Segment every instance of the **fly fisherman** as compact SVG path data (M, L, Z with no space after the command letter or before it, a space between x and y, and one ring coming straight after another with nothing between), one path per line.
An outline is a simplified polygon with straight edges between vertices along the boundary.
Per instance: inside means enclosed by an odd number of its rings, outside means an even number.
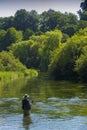
M31 111L31 105L32 105L29 100L29 95L27 94L26 93L23 97L22 103L22 107L24 116L29 116ZM32 102L33 104L33 101Z

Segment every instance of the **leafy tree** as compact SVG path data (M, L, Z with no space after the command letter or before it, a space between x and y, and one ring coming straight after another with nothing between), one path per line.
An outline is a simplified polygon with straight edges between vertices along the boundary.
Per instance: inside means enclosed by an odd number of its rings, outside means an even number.
M50 58L52 51L59 47L60 42L61 44L62 35L61 31L57 30L53 31L50 31L45 33L45 37L46 35L44 42L44 48L43 48L41 60L40 65L40 70L43 71L47 71L48 70L48 66L50 62Z
M8 17L3 18L3 26L2 26L4 30L8 30L6 29L10 28L14 26L13 22L14 24L14 17L12 16Z
M81 28L77 33L76 32L77 36L81 37L79 36L87 36L87 27L83 29Z
M64 44L59 50L58 48L58 52L56 49L56 54L54 55L55 57L54 56L49 67L49 71L50 73L48 74L53 75L51 76L55 79L61 80L59 79L67 79L65 80L70 79L72 79L74 75L75 76L76 75L73 71L74 63L75 65L74 60L73 52L74 48L72 51L72 47L70 44L69 46L66 44Z
M56 12L52 10L49 10L48 13L48 18L47 22L48 30L54 30L56 27L58 23L58 18L59 14L62 14L57 12Z
M76 61L76 65L75 69L77 72L80 78L80 80L87 83L87 46L85 46L82 51L82 53L78 60Z
M25 40L29 40L30 36L34 35L34 32L32 30L28 29L26 29L25 33L24 31L23 39Z
M49 11L45 11L41 14L40 23L40 29L42 32L51 31L49 30L54 30L55 28L60 29L64 24L65 26L66 21L67 21L65 17L64 18L65 14L64 16L61 12L57 12L53 10L47 10Z
M63 13L52 10L48 10L47 12L45 11L41 14L40 21L40 30L43 32L50 31L51 30L58 29L62 31L64 34L63 29L63 28L67 27L65 26L70 27L71 24L71 28L73 25L73 29L76 33L76 28L75 30L74 25L77 29L78 24L78 20L77 16L71 13L64 13L63 15ZM74 34L73 32L72 36Z
M12 45L10 49L12 50L14 55L18 58L19 58L21 62L27 66L29 68L33 68L31 67L38 68L40 67L41 71L47 71L48 66L50 61L50 56L52 51L59 46L60 42L61 44L62 35L61 31L57 30L53 31L47 32L43 35L38 36L34 36L30 37L30 40L17 43Z
M79 20L78 23L78 30L83 29L87 27L87 21L83 20Z
M38 30L39 22L40 17L38 13L34 10L31 10L29 14L31 15L29 15L30 17L28 21L30 20L30 29L34 31L35 32L39 31Z
M83 11L87 11L87 0L83 0L85 1L81 2L80 6L82 10Z
M3 26L5 22L4 23L4 18L2 17L0 17L0 29L3 29Z
M78 19L77 15L76 15L72 13L65 13L65 16L68 21L69 24L74 25L78 25Z
M0 30L0 52L2 49L4 44L6 33L6 31L4 30Z
M13 43L14 43L18 42L22 40L22 32L21 31L17 31L16 29L12 27L13 28L10 28L8 29L6 34L5 37L5 38L2 49L7 49L7 47L11 45Z
M15 14L14 23L15 28L18 30L25 30L27 28L26 25L28 18L28 12L24 9L20 9L22 10L18 10Z
M0 51L0 71L24 71L26 68L19 60L15 58L11 52L2 51L1 53Z
M71 37L73 34L74 36L74 34L77 30L77 26L75 25L70 24L65 26L62 28L62 31Z
M77 16L71 13L67 13L65 12L64 14L58 11L58 12L51 9L47 11L45 11L41 14L40 15L34 10L29 11L31 12L24 10L26 9L20 9L19 11L18 9L14 16L2 18L0 18L0 29L2 29L6 30L12 27L17 28L15 29L20 30L24 33L28 29L32 30L34 33L38 35L39 33L41 36L42 32L44 32L52 30L58 29L62 31L64 34L63 29L67 26L71 26L69 25L75 26L73 25L77 26L78 21Z
M34 35L30 37L30 40L34 40L32 41L39 43L37 44L42 45L43 44L46 37L45 34L40 34L42 35Z
M37 31L37 27L38 19L37 14L33 11L29 12L24 9L20 9L22 10L18 10L15 14L14 23L14 27L18 30L23 30L24 31L28 28L34 31ZM20 23L20 24L19 25L19 23Z
M12 16L8 17L0 17L0 29L6 30L11 27L13 27L14 19L14 17Z
M39 62L39 55L38 51L39 45L32 40L27 40L29 41L25 41L19 42L17 43L12 45L10 48L10 49L16 57L20 59L21 62L29 68L38 68Z
M65 33L63 33L62 42L62 43L66 42L69 37L69 35Z
M55 30L53 31L49 31L45 33L46 37L45 41L44 42L44 43L47 49L48 48L49 50L53 50L57 47L58 47L61 42L62 36L62 34L60 30Z
M76 72L74 68L75 68L76 62L79 58L82 53L82 48L86 46L87 44L87 28L85 29L81 30L71 38L64 44L58 49L56 49L58 50L54 52L54 56L52 57L51 62L49 68L49 74L55 79L70 79L77 78L78 73Z
M81 12L80 15L80 20L84 20L87 21L87 11L83 11L85 12Z
M83 0L83 2L81 2L80 7L81 8L78 12L79 16L80 16L80 20L87 20L87 0Z

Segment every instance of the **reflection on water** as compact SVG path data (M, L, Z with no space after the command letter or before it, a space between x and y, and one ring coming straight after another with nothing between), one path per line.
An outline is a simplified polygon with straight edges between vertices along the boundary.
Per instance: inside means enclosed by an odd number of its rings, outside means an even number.
M26 116L26 118L24 115L23 120L23 128L24 126L25 130L29 130L29 126L32 122L31 117L30 116Z
M79 84L75 84L68 82L64 82L46 81L35 79L31 80L25 79L21 79L23 80L12 81L14 82L8 82L8 83L1 86L0 87L0 130L20 130L69 130L87 130L87 88L85 85ZM27 92L30 96L30 100L31 100L35 101L32 107L32 112L30 117L23 117L21 106L22 96Z

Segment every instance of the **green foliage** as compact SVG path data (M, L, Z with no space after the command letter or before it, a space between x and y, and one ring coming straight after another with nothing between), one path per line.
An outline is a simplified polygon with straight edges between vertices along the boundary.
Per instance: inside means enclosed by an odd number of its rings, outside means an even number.
M29 40L30 36L34 35L34 32L32 30L28 29L26 29L25 33L24 31L23 39L25 40Z
M83 29L80 29L76 34L79 36L87 36L87 27Z
M8 45L12 45L10 44L14 43L18 42L22 40L22 35L21 31L17 31L16 29L12 27L13 28L9 28L7 31L6 35L5 40L7 44Z
M2 41L3 41L6 34L6 31L4 30L0 30L0 45Z
M53 31L46 32L44 35L37 36L34 36L30 37L30 40L26 41L19 42L15 44L13 44L10 48L15 56L20 59L20 61L24 64L29 68L39 68L39 66L42 71L44 70L47 71L48 65L50 61L50 56L52 51L58 47L61 42L62 36L62 35L61 31L57 30Z
M37 68L39 63L39 55L38 51L39 45L32 40L27 40L29 41L25 41L19 42L17 43L12 45L10 48L15 56L20 59L20 61L24 64L29 68Z
M81 81L82 79L83 82L87 82L87 44L84 48L83 46L82 53L79 58L76 62L76 66L75 69L79 75Z
M78 21L78 30L81 29L83 29L87 27L87 21L83 20L79 20L81 21Z
M69 37L69 35L65 33L63 33L62 42L62 43L66 42Z
M46 13L46 11L41 14L41 31L46 32L46 31L55 29L58 23L58 19L61 14L60 12L56 12L53 10L48 10Z
M1 39L0 43L1 41L0 46L0 50L6 50L8 46L9 46L13 43L15 43L22 40L22 32L21 31L17 31L16 29L12 27L13 28L9 28L7 31L7 32L3 30L0 31L0 41Z
M12 16L8 17L0 17L0 29L8 30L6 29L13 27L14 19L14 17Z
M0 30L0 51L1 51L4 45L5 40L6 32L5 30Z
M55 54L51 60L51 63L49 67L49 74L52 75L53 78L58 79L70 79L77 78L75 77L79 74L75 71L76 61L78 60L82 53L82 48L86 46L87 44L87 31L86 31L87 29L83 29L85 30L80 30L77 34L72 37L73 38L68 39L67 43L66 43L60 47L57 51L54 52Z
M34 40L33 41L38 43L40 45L44 44L45 36L46 38L45 34L42 34L38 36L36 35L37 36L34 35L30 37L30 40Z
M56 49L54 48L58 47L61 42L62 36L62 34L60 30L53 30L55 31L50 31L45 33L46 37L45 41L44 41L46 48L49 48L51 50Z
M14 71L16 72L12 71L7 71L1 72L0 70L0 81L6 81L4 82L14 80L19 78L23 78L24 77L24 73L20 72L16 71L18 72Z
M26 69L24 72L20 71L2 71L4 72L0 71L0 82L4 81L6 83L8 81L15 80L20 78L24 78L26 75L29 79L30 78L38 77L38 71L33 69Z
M77 30L77 25L75 25L69 24L71 25L67 25L62 28L62 29L64 33L69 35L71 38L72 34L73 36L74 34Z
M36 34L39 35L37 34L41 35L44 32L53 30L58 29L62 31L64 34L63 30L64 31L63 29L67 26L67 27L69 26L70 28L70 25L74 26L75 25L78 30L78 19L76 15L75 14L64 12L66 13L62 13L58 11L55 11L51 9L47 11L45 11L41 14L36 14L38 13L34 10L30 11L31 12L24 10L26 9L19 9L21 10L17 10L17 11L13 17L12 16L10 17L0 18L0 29L2 29L6 30L12 27L13 27L17 30L21 30L22 31L24 35L24 39L28 39L28 35L30 36L31 34L31 31L29 35L29 32L27 32L28 34L25 34L26 30L28 29L32 31ZM74 28L73 26L73 29L75 32L76 30ZM72 34L74 33L70 34L70 35L74 35ZM67 35L69 32L68 30Z
M45 33L45 37L46 35L44 42L44 48L43 48L41 60L40 65L40 70L43 71L47 71L48 70L48 66L50 62L50 58L52 51L59 47L60 42L61 44L62 35L61 31L57 30L53 31L50 31Z
M28 78L37 77L38 77L38 71L33 69L26 69L24 73L25 76L28 76Z
M87 0L83 0L80 5L80 9L81 8L78 12L79 16L80 16L80 20L87 20Z
M35 11L29 12L24 9L21 9L19 10L15 13L14 23L14 27L19 30L23 30L24 31L28 28L34 31L37 31L37 26L38 20L37 13L32 13ZM19 23L20 23L20 24L19 25Z
M83 80L81 81L86 81L87 77L86 76L86 59L87 55L86 51L87 47L87 28L85 28L87 25L87 19L86 0L84 0L81 4L81 10L79 11L80 19L79 21L77 17L77 16L71 13L66 13L68 12L62 13L57 11L51 10L45 11L41 14L36 14L38 13L34 10L30 11L30 12L23 9L18 10L15 14L14 17L10 17L0 18L0 70L3 71L23 71L27 76L29 72L26 69L26 67L40 69L40 71L46 72L49 71L50 76L54 78L55 79L72 79L77 77L75 76L79 76L79 78ZM9 48L10 52L5 52L2 50L8 50ZM61 44L61 42L63 43L65 44Z
M82 20L87 21L87 11L83 12L80 14L80 20Z
M87 11L87 0L83 0L83 2L81 2L80 6L83 12L86 11Z
M41 14L40 25L40 30L43 32L50 31L51 30L58 29L62 31L63 33L63 28L67 27L65 26L71 26L69 25L75 26L73 25L78 26L78 21L77 16L71 13L67 13L63 14L63 13L52 10L48 10L47 12L45 11Z
M12 53L3 51L0 53L0 71L25 71L26 67L17 59L14 57Z
M20 9L22 10L17 10L16 14L15 12L14 25L17 30L25 30L26 28L26 22L28 18L28 12L24 9ZM18 23L19 23L19 24L18 25Z

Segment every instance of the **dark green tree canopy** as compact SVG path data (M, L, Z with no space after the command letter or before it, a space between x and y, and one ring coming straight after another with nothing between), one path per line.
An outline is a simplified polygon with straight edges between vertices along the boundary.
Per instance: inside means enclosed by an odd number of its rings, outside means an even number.
M38 30L37 29L37 25L38 21L37 14L36 12L32 10L31 12L26 11L25 9L20 9L22 10L18 10L15 14L14 23L14 27L19 30L23 30L24 31L28 28L34 31ZM19 25L19 23L20 23L20 24Z
M22 36L22 32L21 31L17 31L14 27L12 27L7 30L8 31L2 30L0 32L0 51L5 50L7 50L8 46L9 46L13 43L15 43L21 41L23 37Z
M81 8L78 12L80 19L81 20L87 20L87 0L83 0L83 2L81 2L80 7Z
M64 34L65 32L63 29L67 26L70 27L70 24L72 24L72 26L78 26L78 19L76 15L75 14L64 12L66 13L61 13L61 12L50 9L50 10L42 12L43 13L39 14L34 10L29 11L31 12L24 10L26 9L19 9L21 10L17 10L14 16L8 17L0 18L0 29L8 30L9 28L13 27L17 30L21 30L23 33L24 34L27 29L29 29L35 33L36 34L40 34L44 32L57 29L62 31ZM66 32L67 35L69 31L66 31ZM75 34L73 33L69 34L71 35ZM77 31L76 30L75 31L73 27L73 29L74 31L71 32ZM77 27L75 28L79 29Z
M85 1L81 2L80 6L82 10L83 11L87 11L87 0L83 0Z

